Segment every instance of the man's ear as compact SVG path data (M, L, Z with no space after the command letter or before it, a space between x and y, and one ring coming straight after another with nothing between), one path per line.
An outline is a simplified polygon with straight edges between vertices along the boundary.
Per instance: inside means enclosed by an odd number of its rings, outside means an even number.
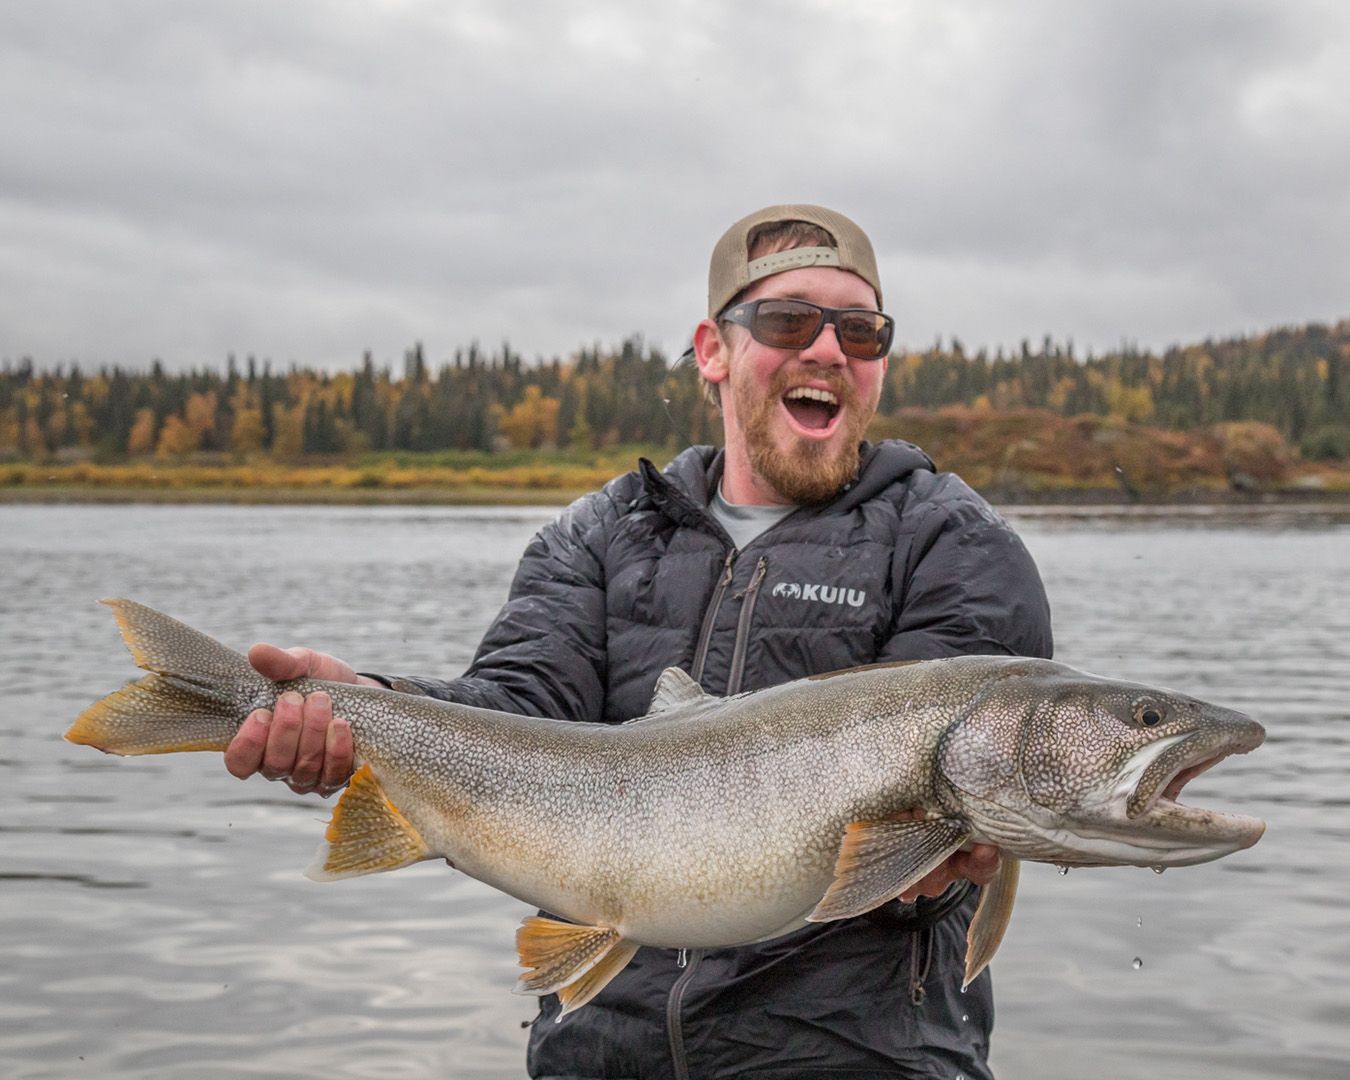
M710 383L716 384L726 379L729 373L729 346L716 323L710 319L704 319L695 328L693 339L695 359L702 378Z

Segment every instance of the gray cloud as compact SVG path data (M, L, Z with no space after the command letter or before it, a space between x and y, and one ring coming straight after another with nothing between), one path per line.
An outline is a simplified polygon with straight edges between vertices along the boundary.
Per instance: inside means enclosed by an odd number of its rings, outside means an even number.
M992 347L1049 334L1101 350L1128 339L1153 346L1350 313L1350 10L1338 2L907 2L472 3L48 3L0 11L0 140L0 358L218 366L228 352L342 367L370 348L384 361L421 339L436 360L474 339L550 356L636 332L675 352L700 314L707 252L726 223L774 201L821 201L851 213L873 234L903 341L922 346L941 334Z

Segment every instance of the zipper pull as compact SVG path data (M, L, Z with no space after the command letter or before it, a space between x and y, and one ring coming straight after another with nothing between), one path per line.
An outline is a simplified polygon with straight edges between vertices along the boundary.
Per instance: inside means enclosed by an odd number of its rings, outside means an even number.
M761 556L758 562L750 580L745 589L733 595L733 599L741 600L747 596L756 592L767 571L767 557Z

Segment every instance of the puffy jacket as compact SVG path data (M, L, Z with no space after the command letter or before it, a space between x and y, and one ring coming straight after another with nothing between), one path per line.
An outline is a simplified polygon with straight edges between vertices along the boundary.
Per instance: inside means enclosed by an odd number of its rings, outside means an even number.
M531 541L508 596L464 677L447 682L408 675L406 681L435 696L499 710L585 721L620 722L645 713L661 669L680 666L715 695L757 689L812 674L880 661L971 654L1052 655L1048 605L1035 566L1019 539L982 498L907 442L864 444L860 476L827 506L798 509L739 551L706 509L723 461L713 448L691 447L660 472L648 462L575 503ZM688 953L644 948L593 1002L555 1024L556 998L545 998L530 1037L528 1067L534 1077L949 1077L984 1078L993 1009L988 973L959 993L965 930L974 908L974 889L913 905L893 903L863 917L810 927L756 946Z

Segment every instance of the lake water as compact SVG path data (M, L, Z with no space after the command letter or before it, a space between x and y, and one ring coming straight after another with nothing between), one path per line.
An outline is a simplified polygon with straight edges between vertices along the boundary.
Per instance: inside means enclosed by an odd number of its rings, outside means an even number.
M510 1077L523 1075L524 1022L534 1014L532 999L514 996L513 930L525 907L438 864L322 886L303 878L329 805L263 781L235 782L213 754L117 759L64 743L59 736L80 710L136 673L100 596L125 595L160 608L237 647L262 639L322 647L372 670L455 673L467 662L529 536L553 511L477 509L0 506L0 686L0 1076L7 1078ZM998 1013L993 1061L1003 1080L1349 1077L1350 1060L1350 518L1337 512L1065 514L1026 510L1010 514L1040 564L1054 610L1059 659L1092 671L1178 688L1252 713L1268 727L1267 745L1188 786L1186 799L1265 817L1270 827L1258 847L1206 866L1169 870L1024 868L1019 906L994 968Z

